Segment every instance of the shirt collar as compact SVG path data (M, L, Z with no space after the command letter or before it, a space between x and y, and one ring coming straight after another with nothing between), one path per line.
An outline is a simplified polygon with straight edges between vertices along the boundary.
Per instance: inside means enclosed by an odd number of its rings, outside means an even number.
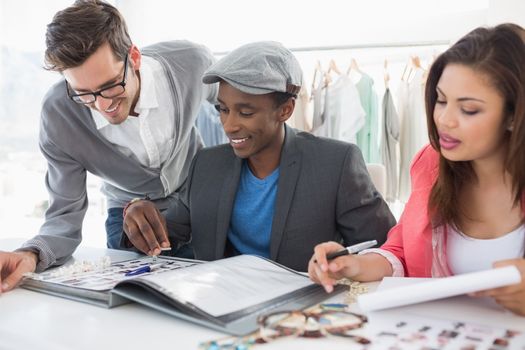
M141 79L141 86L138 100L134 110L140 115L148 113L141 113L150 109L157 108L158 106L157 94L154 83L153 71L152 70L147 59L143 55L141 67L139 70ZM90 109L93 118L97 129L100 129L110 124L97 110Z

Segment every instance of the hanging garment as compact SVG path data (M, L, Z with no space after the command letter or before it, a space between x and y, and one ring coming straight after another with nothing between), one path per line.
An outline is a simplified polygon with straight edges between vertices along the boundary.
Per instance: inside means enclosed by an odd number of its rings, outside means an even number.
M326 88L324 108L323 114L324 118L324 123L318 130L327 134L323 135L318 133L313 133L319 136L326 136L331 138L353 143L356 143L356 134L363 126L365 122L365 112L362 107L357 89L349 77L345 75L340 75L337 80Z
M409 170L411 162L414 156L424 145L428 143L428 137L425 108L424 107L424 82L423 80L424 70L418 67L414 72L413 78L408 81L402 81L399 90L399 108L398 112L401 120L400 137L400 161L398 199L405 203L408 199L411 191Z
M325 94L325 82L321 78L316 85L312 87L312 93L313 110L312 121L312 133L318 136L323 136L328 137L327 132L323 126L324 122L324 117L323 110L324 112Z
M209 147L230 142L229 141L224 132L224 130L220 121L219 113L212 104L208 102L204 102L201 106L199 110L195 124L200 134L203 141L205 147Z
M385 165L387 182L385 199L393 203L397 197L398 179L397 147L399 139L399 122L398 115L396 111L390 89L387 87L384 94L382 102L382 129L380 147L382 162Z
M374 81L369 75L362 73L361 78L356 84L356 87L359 94L361 105L366 114L364 120L364 125L357 134L357 144L361 150L366 163L378 163L380 159L378 137L379 128L378 121L378 107L377 94L374 88Z
M287 120L287 124L292 127L301 131L305 131L310 132L312 128L312 115L309 101L309 97L308 92L305 86L303 85L295 101L295 107L291 117Z

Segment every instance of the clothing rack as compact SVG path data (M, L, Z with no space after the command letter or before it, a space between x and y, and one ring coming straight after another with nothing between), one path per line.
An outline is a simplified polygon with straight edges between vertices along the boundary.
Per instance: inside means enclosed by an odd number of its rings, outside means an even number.
M309 52L314 51L347 50L361 49L380 48L392 48L413 47L430 46L434 46L449 45L451 41L445 40L436 40L434 41L425 41L403 42L377 43L356 44L352 45L321 46L300 47L294 48L288 48L293 52ZM221 56L225 55L229 53L229 51L222 51L220 52L214 52L214 55Z

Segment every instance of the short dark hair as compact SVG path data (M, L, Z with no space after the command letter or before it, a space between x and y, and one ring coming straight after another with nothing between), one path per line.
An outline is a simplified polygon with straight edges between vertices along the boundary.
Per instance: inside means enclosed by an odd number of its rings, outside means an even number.
M116 8L102 0L77 0L73 5L56 13L52 21L47 27L46 38L45 69L62 72L66 69L81 66L99 47L108 42L116 57L123 61L132 44L124 18Z
M272 97L274 101L274 107L277 108L281 106L291 98L294 98L294 100L297 96L293 94L285 92L273 92L272 95Z
M438 131L433 118L437 97L436 87L446 66L450 64L461 64L487 76L489 81L504 99L505 125L512 125L512 132L506 130L505 137L507 150L504 166L511 176L515 204L519 204L525 187L525 31L522 27L509 23L490 28L478 28L470 32L437 58L430 68L425 89L425 102L429 139L433 148L439 152L440 148ZM450 161L440 155L438 178L432 189L429 202L429 207L441 222L458 225L462 209L459 202L459 192L468 181L477 180L470 161Z

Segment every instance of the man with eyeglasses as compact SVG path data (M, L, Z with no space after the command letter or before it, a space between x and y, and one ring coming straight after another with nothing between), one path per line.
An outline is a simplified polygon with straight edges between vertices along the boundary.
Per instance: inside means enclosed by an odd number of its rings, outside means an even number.
M57 13L47 28L45 61L47 69L61 73L65 79L52 87L43 102L39 141L41 150L48 162L46 184L50 196L49 207L39 234L12 253L0 252L0 292L13 288L25 272L42 270L66 262L82 240L82 222L87 209L86 176L88 171L104 180L102 191L107 196L108 212L106 227L109 248L121 248L123 210L127 204L141 198L152 199L157 209L144 220L158 224L161 211L167 208L177 195L177 191L185 181L192 158L203 145L194 125L201 103L216 102L217 86L205 86L201 80L202 74L215 60L205 47L185 41L164 42L147 47L140 51L131 41L123 18L116 8L100 0L78 0L71 6ZM148 251L149 255L158 255L162 248L170 248L170 242L164 242ZM192 252L177 251L174 245L171 253L188 257Z
M125 92L126 87L126 83L128 68L128 59L129 55L126 54L123 67L123 76L122 81L115 84L111 84L97 91L90 92L72 93L69 88L68 80L64 80L68 96L75 102L86 105L90 105L96 103L97 96L101 96L102 98L111 99L115 98L121 95Z

